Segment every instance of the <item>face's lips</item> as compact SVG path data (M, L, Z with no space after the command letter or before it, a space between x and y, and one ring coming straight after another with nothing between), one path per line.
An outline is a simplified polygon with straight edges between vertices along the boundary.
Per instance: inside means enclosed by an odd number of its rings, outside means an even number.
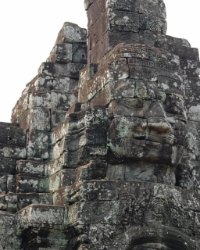
M152 117L146 118L132 117L128 117L125 116L121 117L115 117L111 122L108 135L108 139L109 143L108 147L112 153L115 159L125 162L126 160L131 161L141 161L158 163L161 162L165 164L174 165L178 154L176 148L176 141L175 131L171 124L167 121L166 117Z
M156 142L161 144L165 144L174 145L175 141L175 137L174 134L170 133L171 134L163 134L159 135L161 134L151 133L152 132L148 133L146 138L145 139L149 141Z
M175 141L175 137L171 125L165 121L161 121L152 123L153 122L146 122L133 124L135 122L127 124L127 127L125 126L126 124L122 124L124 125L120 127L120 125L116 124L116 127L117 131L115 135L116 137L121 138L133 138L137 140L145 140L155 142L162 144L165 144L174 145ZM122 127L125 132L121 133L121 129Z
M112 153L116 159L116 161L125 162L128 160L139 161L153 162L157 163L162 162L171 165L173 164L174 154L173 146L169 144L144 140L140 140L133 138L121 138L119 139L111 140L109 146L109 148Z

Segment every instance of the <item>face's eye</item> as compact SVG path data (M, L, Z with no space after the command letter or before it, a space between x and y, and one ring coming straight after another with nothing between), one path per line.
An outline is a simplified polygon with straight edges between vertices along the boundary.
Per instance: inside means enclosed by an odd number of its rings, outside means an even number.
M166 97L164 104L165 110L167 112L173 114L183 115L185 113L184 102L183 97L179 95L173 94L167 94Z

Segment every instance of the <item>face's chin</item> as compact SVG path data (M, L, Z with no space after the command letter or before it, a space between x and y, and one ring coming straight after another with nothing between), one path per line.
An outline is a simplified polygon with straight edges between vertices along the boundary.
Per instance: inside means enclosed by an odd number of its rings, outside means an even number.
M146 118L126 117L115 117L112 121L109 128L108 135L109 141L109 145L110 153L114 156L110 158L121 162L132 161L140 161L160 163L164 163L169 165L173 164L175 156L174 146L175 142L175 138L173 129L169 123L163 118L152 118L144 119Z
M173 165L174 149L172 145L167 144L163 144L144 140L128 139L124 140L122 139L117 141L111 141L109 149L109 158L107 173L107 179L112 180L133 181L137 181L159 183L163 183L169 185L175 185L176 181L175 173L175 169Z

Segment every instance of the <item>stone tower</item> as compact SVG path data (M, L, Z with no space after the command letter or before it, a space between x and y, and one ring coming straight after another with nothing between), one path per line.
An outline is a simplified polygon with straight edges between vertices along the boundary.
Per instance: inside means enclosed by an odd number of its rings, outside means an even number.
M187 40L166 36L166 19L165 6L162 0L84 0L88 18L88 32L72 23L65 23L59 34L54 47L47 61L41 65L37 75L26 87L13 110L12 124L0 123L0 249L13 250L51 249L56 250L188 250L200 250L200 136L199 59L198 50L191 47Z

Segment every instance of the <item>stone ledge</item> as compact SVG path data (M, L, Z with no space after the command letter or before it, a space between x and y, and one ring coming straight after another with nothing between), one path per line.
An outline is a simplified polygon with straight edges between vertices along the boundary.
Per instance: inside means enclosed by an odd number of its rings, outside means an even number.
M62 226L64 225L65 211L65 207L61 206L45 205L30 205L23 209L18 212L17 216L18 226L23 228L34 227L45 227Z

